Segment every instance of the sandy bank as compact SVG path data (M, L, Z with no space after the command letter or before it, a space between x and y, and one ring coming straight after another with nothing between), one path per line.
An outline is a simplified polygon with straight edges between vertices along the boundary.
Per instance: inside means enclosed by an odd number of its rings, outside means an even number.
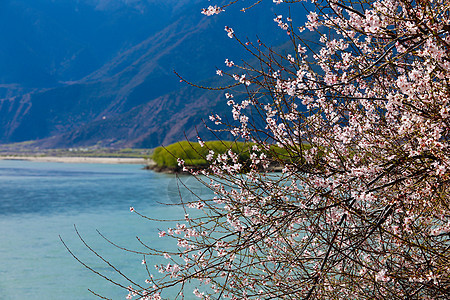
M0 156L0 159L5 160L22 160L42 162L50 162L73 163L90 163L113 164L138 164L147 165L148 161L143 158L121 158L99 157L63 157L41 156Z

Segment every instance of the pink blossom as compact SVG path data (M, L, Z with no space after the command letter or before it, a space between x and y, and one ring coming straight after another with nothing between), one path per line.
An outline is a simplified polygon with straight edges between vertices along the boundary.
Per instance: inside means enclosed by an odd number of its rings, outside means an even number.
M234 66L234 62L227 59L225 61L226 66L229 67L230 67Z
M216 6L211 6L211 5L207 8L202 9L201 13L206 15L209 16L216 14L218 14L223 11L223 9L215 5Z
M226 31L229 38L233 38L234 32L235 31L231 28L227 26L225 26L225 31Z

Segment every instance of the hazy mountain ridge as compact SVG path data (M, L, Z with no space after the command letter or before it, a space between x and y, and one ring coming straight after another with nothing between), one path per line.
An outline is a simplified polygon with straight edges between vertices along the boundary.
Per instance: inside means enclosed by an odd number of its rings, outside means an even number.
M221 94L185 87L172 72L174 68L189 80L198 81L213 75L216 66L222 68L224 59L228 57L239 60L240 49L235 42L227 37L223 29L225 24L235 24L238 34L242 28L251 37L261 30L266 31L268 37L274 37L279 31L275 23L267 22L271 12L261 15L260 24L250 23L240 12L230 12L224 17L207 18L200 14L200 8L204 6L204 1L179 1L174 5L167 2L151 1L67 1L60 5L67 11L69 5L75 14L87 9L89 16L109 15L115 23L109 27L109 31L120 26L120 21L141 14L142 18L153 18L154 28L143 34L120 40L120 45L114 44L97 63L98 67L88 73L75 71L80 67L74 58L74 65L58 73L61 64L48 74L52 79L39 84L39 80L15 82L0 74L0 97L0 143L40 140L37 144L44 147L63 147L86 146L100 143L105 146L129 146L152 147L172 142L184 138L184 131L190 137L195 136L195 126L212 111L222 107ZM78 49L74 53L94 46L86 42L87 47ZM36 0L50 6L51 0ZM12 1L25 5L25 0ZM101 28L106 21L97 22ZM33 74L38 77L44 71ZM43 58L41 63L45 64L47 58ZM96 26L93 31L101 32ZM89 41L90 37L85 37L85 41ZM157 9L149 12L156 5Z
M40 141L39 145L47 148L60 147L69 147L73 144L83 146L96 145L100 140L102 145L121 147L151 147L162 144L166 145L185 138L195 139L197 133L196 128L204 135L210 135L206 130L199 115L207 117L213 108L219 106L223 96L213 92L206 92L198 90L194 94L190 88L183 88L182 90L156 98L123 114L94 121L86 125L64 134ZM185 101L194 97L196 93L195 101Z

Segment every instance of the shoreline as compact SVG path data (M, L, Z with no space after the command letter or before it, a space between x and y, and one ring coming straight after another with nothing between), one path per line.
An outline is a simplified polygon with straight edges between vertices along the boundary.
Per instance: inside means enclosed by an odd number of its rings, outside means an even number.
M111 157L74 157L66 156L68 157L48 156L17 156L1 155L0 160L21 160L39 162L48 162L71 163L88 163L111 164L137 164L148 165L151 161L143 158L133 158Z

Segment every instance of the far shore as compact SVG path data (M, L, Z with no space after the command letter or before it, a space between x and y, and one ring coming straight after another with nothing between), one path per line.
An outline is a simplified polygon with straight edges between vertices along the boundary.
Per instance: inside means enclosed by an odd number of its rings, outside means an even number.
M133 158L111 157L68 157L46 156L10 156L0 156L0 160L21 160L41 162L49 162L72 163L89 163L112 164L136 164L147 165L152 162L148 160L143 158Z

